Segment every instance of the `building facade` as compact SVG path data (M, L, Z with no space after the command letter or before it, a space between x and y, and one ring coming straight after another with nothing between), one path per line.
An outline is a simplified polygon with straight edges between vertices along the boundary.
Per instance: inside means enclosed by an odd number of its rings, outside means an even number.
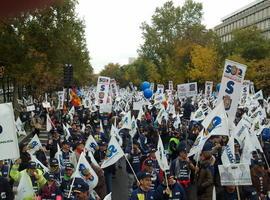
M241 29L253 26L257 26L262 32L262 33L265 37L270 38L270 0L257 0L240 9L223 18L222 19L222 23L216 26L214 29L217 34L221 39L223 42L227 42L231 40L232 38L232 31L236 29Z

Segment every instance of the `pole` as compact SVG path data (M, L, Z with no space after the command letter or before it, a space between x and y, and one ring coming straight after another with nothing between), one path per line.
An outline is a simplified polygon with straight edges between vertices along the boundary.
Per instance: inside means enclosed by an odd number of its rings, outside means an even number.
M239 189L239 186L236 186L237 192L237 194L238 200L241 200Z
M68 200L70 198L71 192L74 184L75 178L75 176L72 181L68 195Z
M139 182L138 177L137 177L135 172L133 168L130 163L125 154L124 155L124 156L126 160L134 175L137 182Z

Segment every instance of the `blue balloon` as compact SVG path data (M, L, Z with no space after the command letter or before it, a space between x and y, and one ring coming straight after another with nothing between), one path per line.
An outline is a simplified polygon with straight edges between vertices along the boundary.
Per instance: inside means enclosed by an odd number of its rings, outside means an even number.
M143 91L144 95L144 96L146 99L150 99L152 97L153 93L154 92L150 89L148 88Z
M270 141L270 129L269 128L265 128L263 129L261 135L262 133L262 137L263 141Z
M216 86L216 91L219 92L221 85L219 82Z
M140 90L141 88L141 91L145 91L143 90L150 88L150 83L146 81L145 80L142 84L141 82Z

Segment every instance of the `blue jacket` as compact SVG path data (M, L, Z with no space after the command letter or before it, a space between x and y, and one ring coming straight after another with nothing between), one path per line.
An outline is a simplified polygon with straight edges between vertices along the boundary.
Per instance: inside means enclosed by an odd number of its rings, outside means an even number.
M129 200L140 200L141 198L139 199L140 194L142 196L144 196L144 200L154 200L154 192L150 190L150 191L147 192L143 191L140 187L138 188L132 192L131 196Z
M170 196L167 194L162 192L167 189L166 188L167 186L163 184L160 184L155 192L154 197L155 200L186 200L186 196L185 192L183 188L180 184L176 182L174 185L170 186L169 187L172 192L171 196Z

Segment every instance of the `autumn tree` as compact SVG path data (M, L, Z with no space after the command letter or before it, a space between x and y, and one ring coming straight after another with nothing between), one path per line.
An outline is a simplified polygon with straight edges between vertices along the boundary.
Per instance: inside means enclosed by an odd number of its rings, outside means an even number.
M219 81L220 75L222 73L218 66L218 54L216 50L213 47L209 46L204 47L200 45L194 45L190 55L191 57L191 64L189 68L189 75L190 79L196 81L200 83L204 83L209 80L215 81Z
M79 19L75 11L76 4L79 3L75 0L67 0L59 4L55 4L44 9L30 12L26 12L15 18L5 20L0 22L0 60L6 64L7 70L10 76L16 78L16 81L25 85L33 85L40 89L42 88L46 91L49 87L55 89L62 86L63 72L63 67L65 63L71 63L74 67L74 84L78 85L85 84L91 78L92 70L90 63L89 53L86 46L85 34L84 30L85 26L83 21Z

